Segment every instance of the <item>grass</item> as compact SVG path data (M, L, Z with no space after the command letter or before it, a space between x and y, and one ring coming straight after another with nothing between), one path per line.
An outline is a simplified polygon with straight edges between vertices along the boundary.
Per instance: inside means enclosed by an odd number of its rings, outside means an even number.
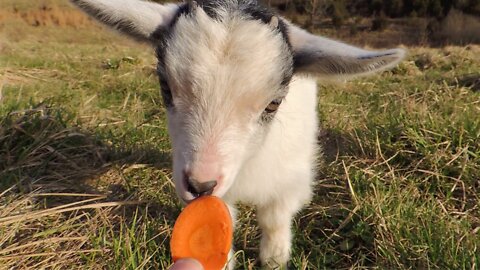
M170 147L165 122L165 116L154 71L155 61L152 50L104 30L78 15L78 24L33 23L27 19L12 15L14 1L5 1L0 5L4 19L0 23L0 269L166 269L171 263L168 246L172 225L181 208L175 196L171 175ZM319 108L322 131L319 135L324 154L315 184L315 198L295 219L294 228L295 235L291 269L360 268L401 269L476 269L480 267L480 94L475 85L480 69L480 46L433 48L410 48L410 57L394 70L372 78L353 81L337 86L320 86ZM243 206L235 236L237 269L256 269L259 235L254 208ZM37 12L42 6L28 6L16 1L18 12ZM62 3L57 10L70 10Z

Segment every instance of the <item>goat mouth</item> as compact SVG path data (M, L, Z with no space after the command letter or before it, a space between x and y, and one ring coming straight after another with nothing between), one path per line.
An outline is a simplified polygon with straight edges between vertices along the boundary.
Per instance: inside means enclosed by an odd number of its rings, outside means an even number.
M199 197L203 195L207 195L207 194L200 193L196 193L195 191L190 188L187 182L184 177L184 179L182 182L183 188L182 186L182 191L180 195L181 200L186 204L188 204ZM211 191L210 193L209 195L211 195Z

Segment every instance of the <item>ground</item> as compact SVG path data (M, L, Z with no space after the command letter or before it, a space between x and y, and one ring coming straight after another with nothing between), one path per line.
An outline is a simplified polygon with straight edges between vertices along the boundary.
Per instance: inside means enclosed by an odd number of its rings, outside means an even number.
M0 5L0 269L164 269L170 265L169 242L172 226L182 206L176 198L171 177L171 153L155 69L154 53L147 45L140 45L96 25L72 9L64 1L21 1L5 0ZM292 269L354 268L427 269L476 269L480 267L480 104L480 47L472 45L467 47L409 48L409 56L398 68L374 77L335 85L320 85L318 108L322 131L318 136L325 153L319 162L314 199L296 217L293 228L295 235L291 265ZM234 241L238 269L256 269L259 236L254 209L243 205Z

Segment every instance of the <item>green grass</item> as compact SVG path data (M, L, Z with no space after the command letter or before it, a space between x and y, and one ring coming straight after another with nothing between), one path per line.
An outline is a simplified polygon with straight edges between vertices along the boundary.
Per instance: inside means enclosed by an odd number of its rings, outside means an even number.
M51 25L35 27L16 17L10 17L0 23L0 269L74 268L79 269L166 269L171 263L168 243L173 223L181 208L175 194L171 176L171 151L167 135L165 115L154 70L155 62L152 50L92 25L73 27ZM296 217L293 229L295 233L291 269L359 268L402 269L476 269L480 267L480 91L462 86L462 77L480 73L480 46L436 48L411 48L409 58L397 68L381 75L336 86L320 86L319 113L322 131L319 137L324 153L316 182L314 200ZM255 268L260 233L255 220L255 212L250 206L243 206L235 236L237 269Z

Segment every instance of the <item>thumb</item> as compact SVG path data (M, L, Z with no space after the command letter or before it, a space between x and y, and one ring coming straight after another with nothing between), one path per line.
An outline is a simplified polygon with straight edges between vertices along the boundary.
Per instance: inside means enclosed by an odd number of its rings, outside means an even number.
M203 265L202 267L201 263L194 259L186 258L187 259L183 259L179 260L173 264L169 270L204 270Z

